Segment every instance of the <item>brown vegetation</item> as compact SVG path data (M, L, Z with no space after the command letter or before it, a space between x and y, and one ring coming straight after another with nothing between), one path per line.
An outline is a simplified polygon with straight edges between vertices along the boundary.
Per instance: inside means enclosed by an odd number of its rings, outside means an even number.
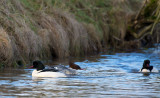
M132 40L134 39L140 42L141 42L141 46L145 46L149 47L153 46L153 43L159 43L159 39L160 35L159 36L158 26L157 28L160 18L160 1L158 0L145 0L145 3L144 1L143 5L139 11L139 12L129 25L128 27L129 29L127 30L127 34L130 36L128 40Z
M15 0L11 0L5 1L7 0L1 0L0 3L0 11L1 9L0 16L0 23L1 27L0 34L0 54L1 52L0 60L0 64L6 66L12 64L17 64L20 60L23 64L28 63L36 59L51 59L56 57L57 58L64 58L70 56L77 56L89 54L94 52L98 52L101 49L100 40L98 39L96 31L92 25L87 25L79 22L75 20L74 16L70 15L70 14L59 9L53 8L47 13L43 10L39 10L33 13L33 12L24 7L20 1Z
M0 2L0 62L0 66L4 66L17 65L20 63L27 64L34 60L39 59L43 59L63 58L73 56L82 56L96 53L100 52L104 48L128 48L133 49L141 46L140 42L147 39L143 39L147 36L146 31L152 30L150 31L153 32L155 27L158 22L159 18L159 4L154 12L157 17L156 21L153 21L153 26L147 25L141 25L143 18L144 14L140 14L139 10L144 10L143 5L145 0L140 1L136 0L95 0L95 3L91 0L85 0L83 3L82 0L75 0L71 1L61 0L63 2L60 2L57 0L2 0ZM143 29L139 29L132 30L140 25L145 28ZM149 34L155 35L159 34L151 33ZM156 38L159 40L159 37ZM133 18L136 17L136 19Z

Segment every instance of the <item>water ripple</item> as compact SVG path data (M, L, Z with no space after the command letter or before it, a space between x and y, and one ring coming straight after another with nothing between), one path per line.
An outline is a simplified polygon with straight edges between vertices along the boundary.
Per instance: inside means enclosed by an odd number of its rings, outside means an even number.
M150 50L146 50L142 53L117 53L113 55L104 54L97 57L97 56L89 58L83 61L75 62L77 64L86 69L87 70L84 70L78 71L78 75L72 77L64 78L33 78L31 77L32 69L12 69L8 70L0 71L0 97L70 97L123 97L159 97L160 95L160 73L154 73L146 74L138 73L139 70L142 66L144 59L150 59L151 61L151 65L153 65L160 70L160 62L158 54L153 54L149 51L153 51L152 49Z

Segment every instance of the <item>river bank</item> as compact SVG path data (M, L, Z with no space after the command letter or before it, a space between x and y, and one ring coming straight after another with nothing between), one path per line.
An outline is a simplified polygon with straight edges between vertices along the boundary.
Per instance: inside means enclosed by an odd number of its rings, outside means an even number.
M146 10L152 13L153 17L157 17L158 18L153 18L153 25L150 26L150 29L143 31L143 29L138 27L146 27L147 23L145 23L142 25L137 22L137 24L133 25L137 20L140 21L142 16L146 16L146 14L139 14L143 8L144 5L148 5L150 6L157 5L153 8L157 8L159 11L159 3L155 0L146 0L107 0L95 0L95 3L91 0L86 0L83 2L80 0L72 0L68 1L62 0L1 0L0 3L0 55L0 66L3 67L12 66L10 67L29 64L33 61L37 59L42 60L53 60L55 57L60 59L72 57L83 56L87 56L92 54L96 54L104 50L108 49L112 49L133 50L143 47L151 47L154 43L159 42L159 28L154 29L153 27L156 27L158 22L154 20L158 20L159 13L153 13L157 11L151 10ZM148 35L145 31L149 31L153 30L152 34ZM139 28L134 31L135 26ZM142 31L144 32L139 34L138 31Z

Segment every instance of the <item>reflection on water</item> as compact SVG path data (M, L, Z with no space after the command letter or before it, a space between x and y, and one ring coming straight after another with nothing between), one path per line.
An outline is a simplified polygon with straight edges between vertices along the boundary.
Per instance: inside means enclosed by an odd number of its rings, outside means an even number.
M31 75L33 69L9 69L1 70L0 73L0 97L123 97L159 97L160 95L160 73L154 73L146 74L138 73L139 70L142 66L144 58L145 59L150 59L151 61L151 65L153 65L158 69L160 70L160 57L156 54L151 54L152 50L148 50L143 53L119 53L112 55L108 55L104 54L97 57L98 56L93 56L82 61L76 62L76 64L79 64L82 68L86 68L86 70L84 70L78 71L78 75L72 77L64 78L32 78Z

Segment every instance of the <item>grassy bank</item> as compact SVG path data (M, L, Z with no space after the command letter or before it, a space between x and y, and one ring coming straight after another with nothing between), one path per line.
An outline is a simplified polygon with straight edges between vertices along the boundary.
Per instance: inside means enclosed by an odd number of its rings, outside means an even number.
M123 47L126 48L136 48L142 46L137 42L136 38L132 38L132 34L127 33L132 30L132 26L128 26L136 16L143 6L145 0L83 0L1 0L0 3L0 54L0 66L15 66L23 64L27 64L36 59L41 59L41 60L57 58L64 58L72 56L83 56L97 53L101 51L105 48L112 48L114 49Z

